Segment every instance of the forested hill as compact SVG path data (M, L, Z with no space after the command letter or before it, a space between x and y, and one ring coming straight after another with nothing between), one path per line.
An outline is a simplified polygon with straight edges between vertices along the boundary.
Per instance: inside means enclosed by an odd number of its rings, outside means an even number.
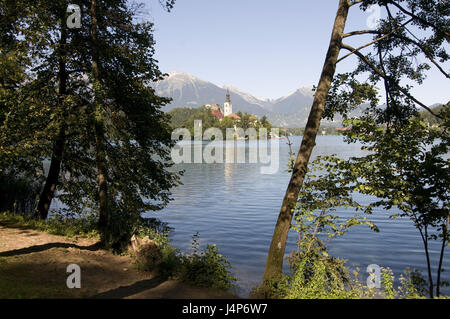
M168 112L172 129L181 128L186 128L190 130L191 134L193 134L194 122L196 120L202 120L202 129L203 133L207 129L213 127L219 128L225 137L227 128L239 127L245 130L249 128L254 128L259 132L259 128L265 128L270 131L273 125L268 121L266 115L259 118L257 116L247 113L238 112L235 114L239 116L240 120L230 117L226 117L221 120L211 113L211 110L204 106L197 108L175 108Z
M432 125L433 124L438 124L441 120L438 118L434 116L429 112L427 110L423 110L419 112L420 117L422 118L427 122ZM431 108L432 111L436 114L438 114L444 110L444 108L446 108L450 107L450 102L449 102L445 105L438 105Z

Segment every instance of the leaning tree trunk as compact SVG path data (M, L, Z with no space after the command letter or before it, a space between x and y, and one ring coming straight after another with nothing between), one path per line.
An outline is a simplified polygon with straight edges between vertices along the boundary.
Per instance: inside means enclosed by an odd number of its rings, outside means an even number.
M300 149L298 153L291 178L285 194L273 235L267 259L264 277L264 283L281 275L284 255L286 243L291 224L292 219L298 196L304 178L307 171L307 165L314 146L317 133L318 132L327 97L335 71L338 57L341 48L342 38L349 9L349 5L348 0L340 0L335 20L330 43L321 75L304 133Z
M450 215L448 215L445 224L443 224L442 231L442 242L440 254L439 263L437 273L436 293L436 297L440 297L440 291L442 266L445 248L447 243L447 234L450 221Z
M97 14L96 9L97 5L96 0L92 0L90 10L92 26L91 27L91 47L92 69L94 96L94 103L95 107L94 114L95 118L94 127L95 133L96 155L98 185L99 207L99 216L98 227L101 234L103 243L105 243L108 222L107 187L106 153L105 137L104 130L104 118L103 113L101 85L99 69L98 38L97 40L98 31Z
M65 143L65 135L64 98L67 92L67 77L65 57L66 55L66 49L65 47L67 38L66 13L63 9L61 17L61 31L58 55L59 61L59 67L58 76L59 86L58 97L62 113L58 136L54 142L52 156L48 174L42 191L39 200L37 207L37 214L40 219L47 219L49 209L58 183Z

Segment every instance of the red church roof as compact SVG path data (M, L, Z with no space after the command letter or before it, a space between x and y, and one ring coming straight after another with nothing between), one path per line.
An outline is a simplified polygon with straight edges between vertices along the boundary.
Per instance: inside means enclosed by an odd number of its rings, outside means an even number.
M241 118L237 115L233 113L231 114L230 114L226 117L236 118L234 119L240 120Z
M211 114L215 116L219 119L223 119L224 117L223 113L219 110L213 110L212 109Z

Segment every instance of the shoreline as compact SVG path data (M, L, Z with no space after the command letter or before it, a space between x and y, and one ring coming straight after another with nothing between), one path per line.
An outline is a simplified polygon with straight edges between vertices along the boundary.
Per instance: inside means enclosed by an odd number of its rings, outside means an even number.
M207 288L198 287L174 280L166 280L156 277L153 273L137 270L130 255L116 255L96 247L98 240L94 238L79 237L72 239L63 236L53 235L43 232L2 222L0 226L0 298L5 299L64 298L95 298L166 299L227 299L240 297L229 293ZM69 289L66 284L69 275L66 267L71 264L76 264L80 266L81 274L81 288Z

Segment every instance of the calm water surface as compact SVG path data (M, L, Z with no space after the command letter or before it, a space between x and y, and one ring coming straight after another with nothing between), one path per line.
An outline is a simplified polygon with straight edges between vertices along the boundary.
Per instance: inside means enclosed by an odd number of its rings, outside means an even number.
M174 229L171 235L172 244L184 251L189 251L191 237L196 232L200 232L200 241L203 246L207 243L216 243L221 253L228 258L238 279L238 293L242 296L247 296L253 286L261 282L268 250L280 207L290 176L286 171L289 150L286 140L280 140L280 167L278 173L266 175L260 173L260 166L265 164L236 163L210 164L178 164L175 168L186 170L182 179L183 185L173 189L173 200L163 211L149 213L148 217L157 217L166 222ZM383 267L390 267L397 278L406 267L421 269L425 276L426 262L422 242L418 231L408 219L394 220L387 218L396 211L377 210L369 218L379 227L380 232L376 233L363 226L355 227L344 236L330 243L329 250L335 256L347 259L347 265L353 268L360 267L362 273L366 279L366 267L370 264L377 264ZM363 154L357 144L346 144L340 136L319 136L312 157L335 154L343 158ZM289 235L286 255L295 248L296 234L293 230ZM431 245L431 256L434 266L438 262L440 245ZM290 139L294 143L293 150L297 153L302 137L295 137ZM236 146L249 152L249 142L238 141ZM450 269L450 258L445 255L443 269ZM344 217L351 213L339 209L336 214ZM366 204L371 198L362 196L357 199ZM443 280L450 281L449 272L443 272ZM445 293L450 293L446 288Z

